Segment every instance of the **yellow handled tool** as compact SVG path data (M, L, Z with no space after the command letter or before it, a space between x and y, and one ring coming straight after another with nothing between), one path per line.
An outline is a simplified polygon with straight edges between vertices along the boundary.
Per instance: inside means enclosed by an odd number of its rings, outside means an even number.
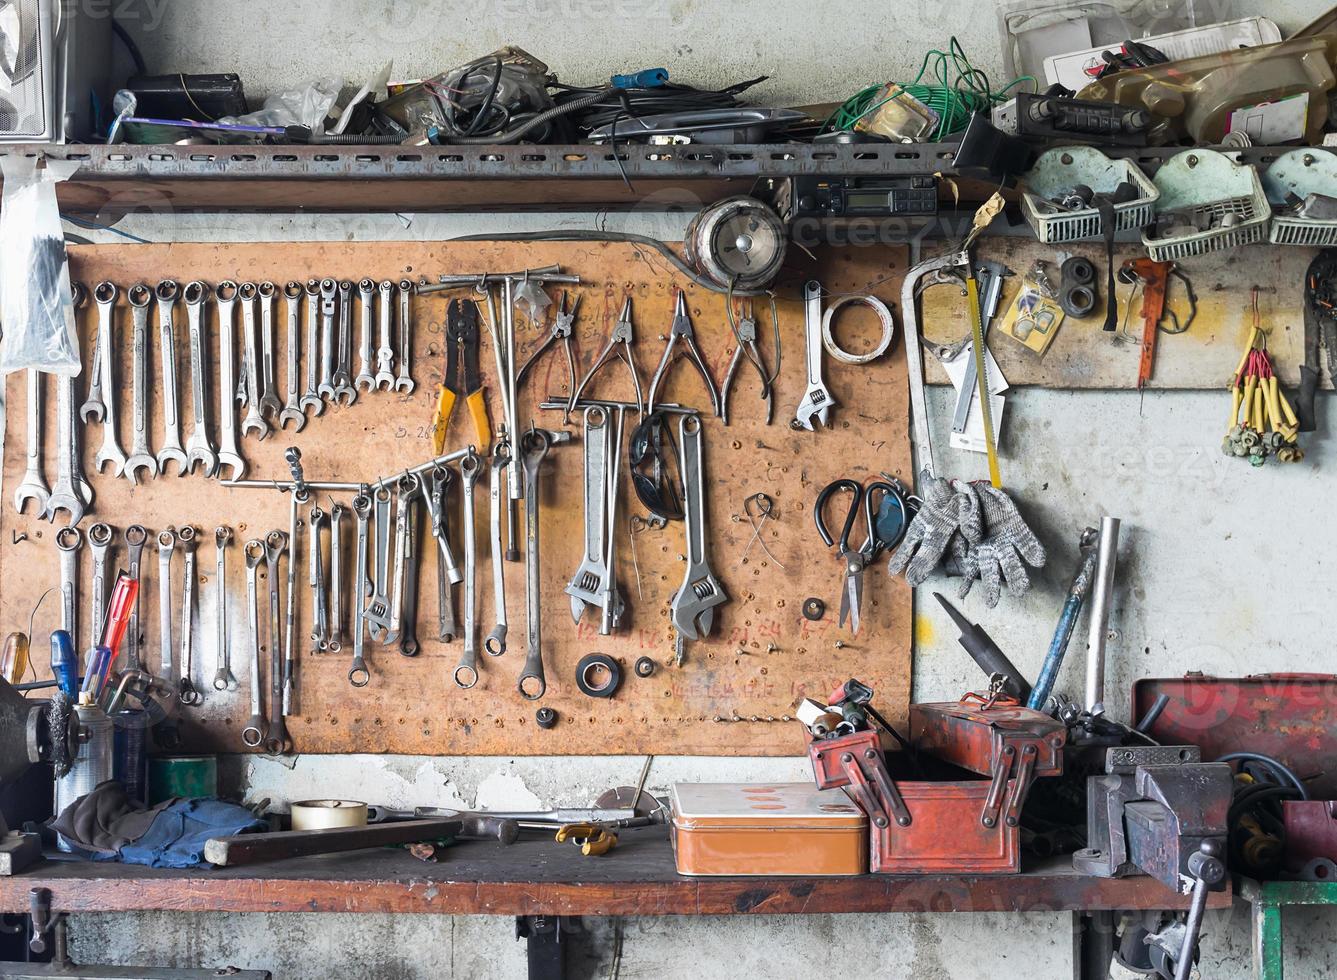
M432 433L434 451L437 456L444 452L448 424L456 402L463 396L473 420L476 438L474 445L480 453L486 455L490 450L491 426L482 385L479 359L480 319L477 303L453 298L447 310L445 369L433 420Z
M570 842L580 847L583 856L598 856L606 854L617 844L618 838L616 833L602 825L589 823L565 824L556 831L555 840L559 843Z

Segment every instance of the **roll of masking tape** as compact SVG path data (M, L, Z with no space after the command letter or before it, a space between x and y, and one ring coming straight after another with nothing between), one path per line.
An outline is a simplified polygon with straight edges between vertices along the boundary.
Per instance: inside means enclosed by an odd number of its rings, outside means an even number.
M314 830L334 828L363 826L367 824L368 809L365 803L354 801L329 799L294 802L291 806L291 824L293 830Z

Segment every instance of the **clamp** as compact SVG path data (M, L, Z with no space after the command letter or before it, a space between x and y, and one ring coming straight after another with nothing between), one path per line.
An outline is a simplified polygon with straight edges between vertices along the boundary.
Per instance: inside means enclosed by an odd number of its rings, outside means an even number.
M436 456L443 453L449 420L457 400L464 398L474 422L478 450L485 455L489 451L491 440L491 427L483 391L479 361L480 319L477 303L453 298L447 310L445 370L433 422L432 438Z
M611 851L618 841L618 835L607 827L594 823L576 823L561 826L556 832L555 837L556 842L563 843L569 842L579 847L583 856L601 856Z

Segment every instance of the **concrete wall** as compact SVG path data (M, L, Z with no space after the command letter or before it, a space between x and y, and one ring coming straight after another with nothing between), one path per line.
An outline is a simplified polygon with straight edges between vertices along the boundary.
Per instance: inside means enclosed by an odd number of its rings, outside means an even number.
M1043 656L1074 557L1077 532L1106 513L1124 518L1124 542L1110 648L1109 701L1120 707L1134 678L1196 669L1223 674L1322 668L1313 656L1329 646L1312 629L1331 604L1332 525L1323 519L1331 488L1320 467L1332 460L1321 442L1298 467L1253 469L1218 454L1226 394L1027 391L1011 399L1002 471L1052 553L1029 598L988 611L974 595L963 604L1032 677ZM843 0L818 6L793 0L492 0L486 4L296 0L273 6L230 0L141 1L141 18L132 22L153 71L240 71L254 97L337 68L358 81L394 57L397 77L429 74L508 42L523 45L573 82L589 84L614 69L667 64L678 78L709 86L769 72L765 93L781 101L808 102L837 98L871 81L912 77L926 48L944 45L953 24L974 61L996 78L1002 74L993 5L965 0L892 4ZM1073 975L1073 936L1070 916L984 914L627 920L620 976L798 976L837 969L851 978L1062 977ZM523 975L523 946L514 942L510 919L313 915L152 915L78 916L73 927L75 955L88 962L268 968L281 977L514 977ZM286 801L357 787L357 795L388 803L512 807L583 803L605 787L636 780L640 758L309 757L231 760L231 776L255 795ZM151 240L307 239L374 238L434 239L470 232L592 224L593 215L494 217L375 216L344 218L169 215L131 219L122 227ZM914 694L920 700L953 698L980 678L925 590L917 599ZM802 760L661 757L649 775L652 790L679 780L806 779ZM1317 911L1289 915L1288 977L1315 978L1334 974L1333 916ZM1215 978L1248 976L1247 918L1238 911L1209 917L1203 974ZM1319 0L1265 4L1286 32L1325 9ZM607 976L613 925L588 922L597 955L580 972ZM670 237L681 227L641 216L609 223ZM985 475L981 461L945 452L944 466L967 478ZM932 393L938 445L946 446L947 392ZM1260 12L1255 5L1212 4L1222 17ZM1080 694L1079 662L1061 677L1059 688ZM1337 423L1331 399L1324 401L1325 432ZM100 241L113 237L71 229Z

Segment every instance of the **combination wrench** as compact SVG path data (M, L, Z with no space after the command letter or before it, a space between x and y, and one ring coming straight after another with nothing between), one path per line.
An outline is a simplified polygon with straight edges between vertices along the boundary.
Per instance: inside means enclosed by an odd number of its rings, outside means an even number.
M114 534L113 530L107 523L97 523L90 528L88 534L88 542L93 555L93 565L90 630L90 649L101 644L106 615L106 604L108 593L108 557Z
M92 421L103 422L106 416L105 387L101 369L103 346L110 334L108 328L113 315L118 291L114 283L102 282L95 287L94 300L98 308L99 324L93 355L94 368L89 373L88 394L79 409L80 418L85 423Z
M481 475L482 460L472 448L459 462L462 489L464 554L463 625L464 634L462 655L453 675L456 685L464 690L475 686L479 678L477 667L476 580L477 556L475 525L474 488Z
M357 389L353 383L352 370L352 304L353 283L345 280L338 284L338 337L337 360L333 376L333 383L336 402L350 407L357 399Z
M525 481L524 490L526 521L526 583L527 639L526 658L517 682L517 690L527 700L533 701L542 698L546 690L542 652L540 550L539 532L540 526L540 481L541 465L549 452L551 444L548 431L532 428L520 438L521 461Z
M364 659L364 642L366 630L361 607L367 598L368 585L367 574L367 556L370 518L372 509L372 498L363 491L354 497L352 506L356 522L356 538L354 579L355 613L352 626L353 636L353 658L348 674L349 683L355 687L364 687L369 683L370 675Z
M101 385L102 401L98 414L90 415L90 400L80 409L85 422L94 417L103 424L103 443L95 459L95 467L99 473L105 472L107 462L114 465L113 477L122 475L126 464L126 456L119 443L117 421L119 393L113 370L113 355L116 348L115 325L115 306L119 290L113 282L103 282L97 286L94 295L99 311L99 329L97 351L97 375Z
M192 472L198 465L206 478L212 478L218 472L219 458L214 449L208 433L206 378L206 356L203 332L203 315L209 294L208 285L200 281L192 281L184 290L184 299L187 307L190 351L192 406L192 430L186 442L188 467Z
M484 648L490 656L500 656L506 652L508 627L505 592L505 564L503 560L503 551L501 519L505 504L503 497L504 470L511 464L509 444L500 442L494 449L490 472L489 495L490 558L492 570L495 625L484 641Z
M449 525L447 514L449 505L449 489L454 477L453 471L447 466L442 465L433 467L431 491L426 496L433 538L437 541L438 619L438 637L441 642L453 642L457 631L455 618L452 586L463 580L448 539Z
M123 473L132 484L138 484L137 471L146 470L150 477L156 478L159 472L157 459L150 452L148 442L149 411L148 406L148 308L154 294L145 284L137 284L128 291L127 299L132 309L132 435L130 453L123 467ZM105 441L103 451L99 453L97 460L100 471L104 461Z
M236 691L239 685L231 667L231 650L228 632L228 616L229 596L226 577L226 550L233 537L233 529L222 524L215 529L216 559L215 563L216 645L215 655L217 667L212 687L217 691Z
M198 544L198 532L192 525L185 525L178 531L178 539L181 545L184 557L180 653L181 674L178 686L178 699L183 705L196 706L202 702L202 694L193 682L193 620L195 585L196 559Z
M329 512L330 534L330 563L327 587L328 599L328 633L326 650L336 653L342 651L344 623L343 596L343 546L342 541L344 516L346 509L342 504L333 503Z
M188 458L181 443L174 318L174 312L179 291L178 284L171 279L159 283L155 290L159 324L164 437L156 457L159 473L165 475L168 461L177 464L177 476L184 476L188 471Z
M157 536L159 577L160 654L161 676L164 680L170 680L173 674L172 618L170 581L171 565L176 543L176 535L174 529L168 527Z
M402 656L416 657L421 649L416 635L419 579L420 573L420 553L417 500L422 496L422 486L420 478L415 475L408 475L400 479L399 488L401 500L406 500L404 529L402 539L403 549L400 561L400 573L397 578L399 597L396 603L397 619L400 625L399 651Z
M263 542L256 538L245 543L243 552L246 564L248 630L250 642L250 659L249 670L251 715L242 732L242 740L246 746L254 748L260 746L264 739L266 728L262 707L262 693L259 667L260 653L260 643L258 621L258 567L265 557L265 547Z
M67 511L70 525L78 525L91 505L92 492L83 476L81 456L79 450L77 409L74 402L74 381L70 376L57 376L57 477L47 501L45 516L48 521L54 521L56 511Z
M321 381L320 368L321 364L320 345L320 309L321 285L318 280L309 279L304 288L307 301L306 310L306 351L307 361L306 388L300 400L299 406L304 415L309 408L317 418L323 413L325 405L319 390Z
M143 636L140 623L141 600L144 592L141 571L142 553L148 538L148 531L141 525L136 524L126 528L125 535L128 557L128 573L132 579L140 583L129 617L126 637L127 643L127 665L131 669L137 670L142 668L142 656Z
M289 530L284 547L291 546L288 564L286 606L284 626L283 667L281 688L282 698L281 712L285 716L294 712L293 699L295 690L296 656L296 622L297 590L296 586L298 534L299 525L298 508L310 502L310 493L304 489L295 489L292 495ZM294 462L293 453L300 460L300 451L294 447L285 454L294 468L294 475L300 485L300 463Z
M279 573L280 562L288 547L288 535L275 529L267 535L264 545L268 584L270 665L270 692L269 719L264 743L266 750L272 754L281 754L291 746L285 720L284 693L286 681L281 649L282 644L280 616Z
M383 642L387 644L398 642L402 632L404 591L407 566L413 547L410 537L411 515L416 494L420 486L420 477L407 473L398 480L395 525L395 558L392 579L393 585L388 619L391 624Z
M375 491L373 503L375 520L373 590L362 615L371 638L378 643L390 643L387 635L392 626L390 615L389 571L391 491L386 487L380 487Z
M332 402L336 401L336 390L334 382L336 351L336 339L335 332L337 285L334 280L327 278L320 282L321 347L320 352L320 379L316 390L323 404L325 400Z
M803 399L797 408L795 418L791 425L795 429L815 430L814 419L824 426L829 426L830 409L837 404L825 384L822 372L822 353L824 348L822 333L822 288L819 282L812 280L804 285L806 369L807 377L807 388Z
M36 501L38 517L45 515L49 509L50 491L43 472L42 434L43 428L43 408L41 374L34 369L27 369L27 416L26 420L27 434L26 467L22 480L15 493L15 510L22 515L27 501Z
M312 593L312 626L310 636L313 651L325 650L328 641L327 596L321 538L321 529L326 519L326 513L317 505L310 511L307 529L309 548L308 582Z
M259 404L260 378L260 361L257 350L257 334L256 311L258 289L254 283L245 282L238 288L237 297L242 306L244 341L244 369L245 383L248 393L246 405L247 411L241 426L243 437L254 432L262 442L270 433L270 429L261 412Z
M359 336L359 370L354 382L357 389L370 392L376 390L378 383L372 372L373 343L372 332L373 310L376 292L376 284L369 278L364 278L358 285L360 331Z
M300 339L299 326L304 288L299 282L289 281L283 289L286 317L286 401L279 415L279 427L284 430L291 421L295 426L294 432L300 432L306 424L306 417L300 395Z
M56 536L56 545L60 553L61 628L69 634L71 641L77 645L79 641L78 624L78 581L79 553L83 544L83 535L76 527L61 527Z
M261 394L259 400L259 411L266 420L276 420L281 413L282 405L277 393L276 360L275 306L278 289L272 281L262 281L257 288L261 311Z
M237 283L226 279L215 288L215 295L218 311L219 341L219 424L220 436L217 457L220 464L231 468L230 480L239 480L245 475L246 465L239 452L236 425L236 411L233 401L235 358L235 333L234 314L238 291Z
M398 372L394 386L396 391L411 394L416 385L411 376L412 352L412 297L415 291L413 283L405 278L398 284L398 313L399 357Z
M391 329L393 310L394 283L388 281L381 281L378 287L379 297L379 323L377 357L377 371L375 377L376 390L394 391L396 385L396 377L393 371L394 350L391 337Z

